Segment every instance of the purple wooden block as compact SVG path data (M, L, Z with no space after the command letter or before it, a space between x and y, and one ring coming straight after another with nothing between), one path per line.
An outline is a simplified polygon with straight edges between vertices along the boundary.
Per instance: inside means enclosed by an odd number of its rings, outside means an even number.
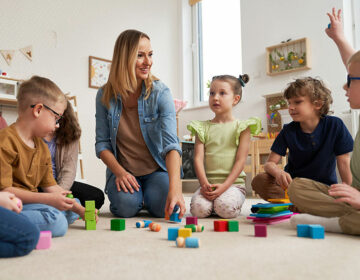
M186 217L186 225L191 225L189 224L198 225L198 222L197 217Z
M254 229L255 227L255 237L267 237L267 228L266 224L255 224Z

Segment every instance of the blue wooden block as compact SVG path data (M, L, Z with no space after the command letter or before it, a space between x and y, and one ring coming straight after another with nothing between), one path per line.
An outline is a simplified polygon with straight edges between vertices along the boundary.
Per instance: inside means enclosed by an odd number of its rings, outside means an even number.
M152 221L150 220L143 220L144 224L144 227L147 228L148 227L151 222L152 224Z
M179 219L179 213L173 213L172 215L171 213L170 220L171 221L179 223L181 222L181 219Z
M168 228L168 240L175 241L176 241L176 240L178 236L178 232L180 228L178 227L174 227L172 228Z
M298 224L297 227L297 236L300 237L310 237L310 229L309 225L305 224Z
M314 239L324 239L324 227L320 225L309 225L310 237Z
M199 248L200 246L200 242L199 238L193 237L189 237L185 239L185 246L188 248Z

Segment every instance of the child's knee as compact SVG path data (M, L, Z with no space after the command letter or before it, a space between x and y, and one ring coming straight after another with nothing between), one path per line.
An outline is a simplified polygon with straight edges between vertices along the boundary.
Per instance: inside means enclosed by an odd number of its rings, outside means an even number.
M196 216L200 218L204 218L210 216L212 212L213 208L213 202L210 201L203 197L202 195L197 195L199 196L193 196L191 202L190 207L190 211L193 216Z
M52 232L52 237L60 237L65 235L68 229L68 223L66 217L62 214L64 213L59 212L55 217L51 223L49 224L51 232Z
M216 214L222 218L234 218L240 215L242 204L241 202L235 201L233 201L223 200L219 198L215 200L214 205L214 210Z

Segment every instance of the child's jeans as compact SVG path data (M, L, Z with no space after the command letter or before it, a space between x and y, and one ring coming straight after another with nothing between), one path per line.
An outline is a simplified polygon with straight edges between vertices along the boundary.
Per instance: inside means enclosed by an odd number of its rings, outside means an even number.
M22 214L18 214L2 207L0 207L0 257L11 257L22 256L26 255L32 251L36 247L39 237L40 233L38 227L30 222L29 219Z
M116 216L127 218L135 216L142 208L144 203L145 208L149 211L150 215L156 217L164 217L165 205L169 188L169 180L168 173L161 170L159 170L147 175L135 177L140 187L139 191L134 190L132 195L129 190L126 194L122 189L119 193L116 186L114 173L112 174L107 185L106 192L110 201L110 211Z
M223 218L234 218L240 215L241 208L245 200L245 187L241 185L232 185L223 193L213 201L206 199L200 192L201 187L196 191L191 200L190 211L192 215L200 218L204 218L210 216L213 211L219 216Z
M29 219L33 224L37 225L40 231L52 231L52 237L56 237L63 236L66 234L69 224L71 224L78 219L79 215L71 211L61 211L51 206L44 204L25 204L21 213ZM79 203L80 203L78 199L74 199Z

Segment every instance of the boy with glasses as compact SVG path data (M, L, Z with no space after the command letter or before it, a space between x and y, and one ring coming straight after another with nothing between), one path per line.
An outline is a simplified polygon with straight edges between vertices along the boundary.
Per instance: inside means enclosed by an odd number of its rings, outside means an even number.
M73 199L65 197L69 192L62 189L53 178L51 158L47 145L41 139L59 127L59 122L67 105L66 98L57 85L50 80L42 77L34 76L31 79L22 83L17 96L18 104L18 119L14 124L0 131L0 191L7 191L13 193L23 201L24 205L22 214L26 217L42 231L51 231L53 237L65 235L69 224L73 223L80 216L84 218L85 209ZM38 193L38 187L43 189L43 193Z

